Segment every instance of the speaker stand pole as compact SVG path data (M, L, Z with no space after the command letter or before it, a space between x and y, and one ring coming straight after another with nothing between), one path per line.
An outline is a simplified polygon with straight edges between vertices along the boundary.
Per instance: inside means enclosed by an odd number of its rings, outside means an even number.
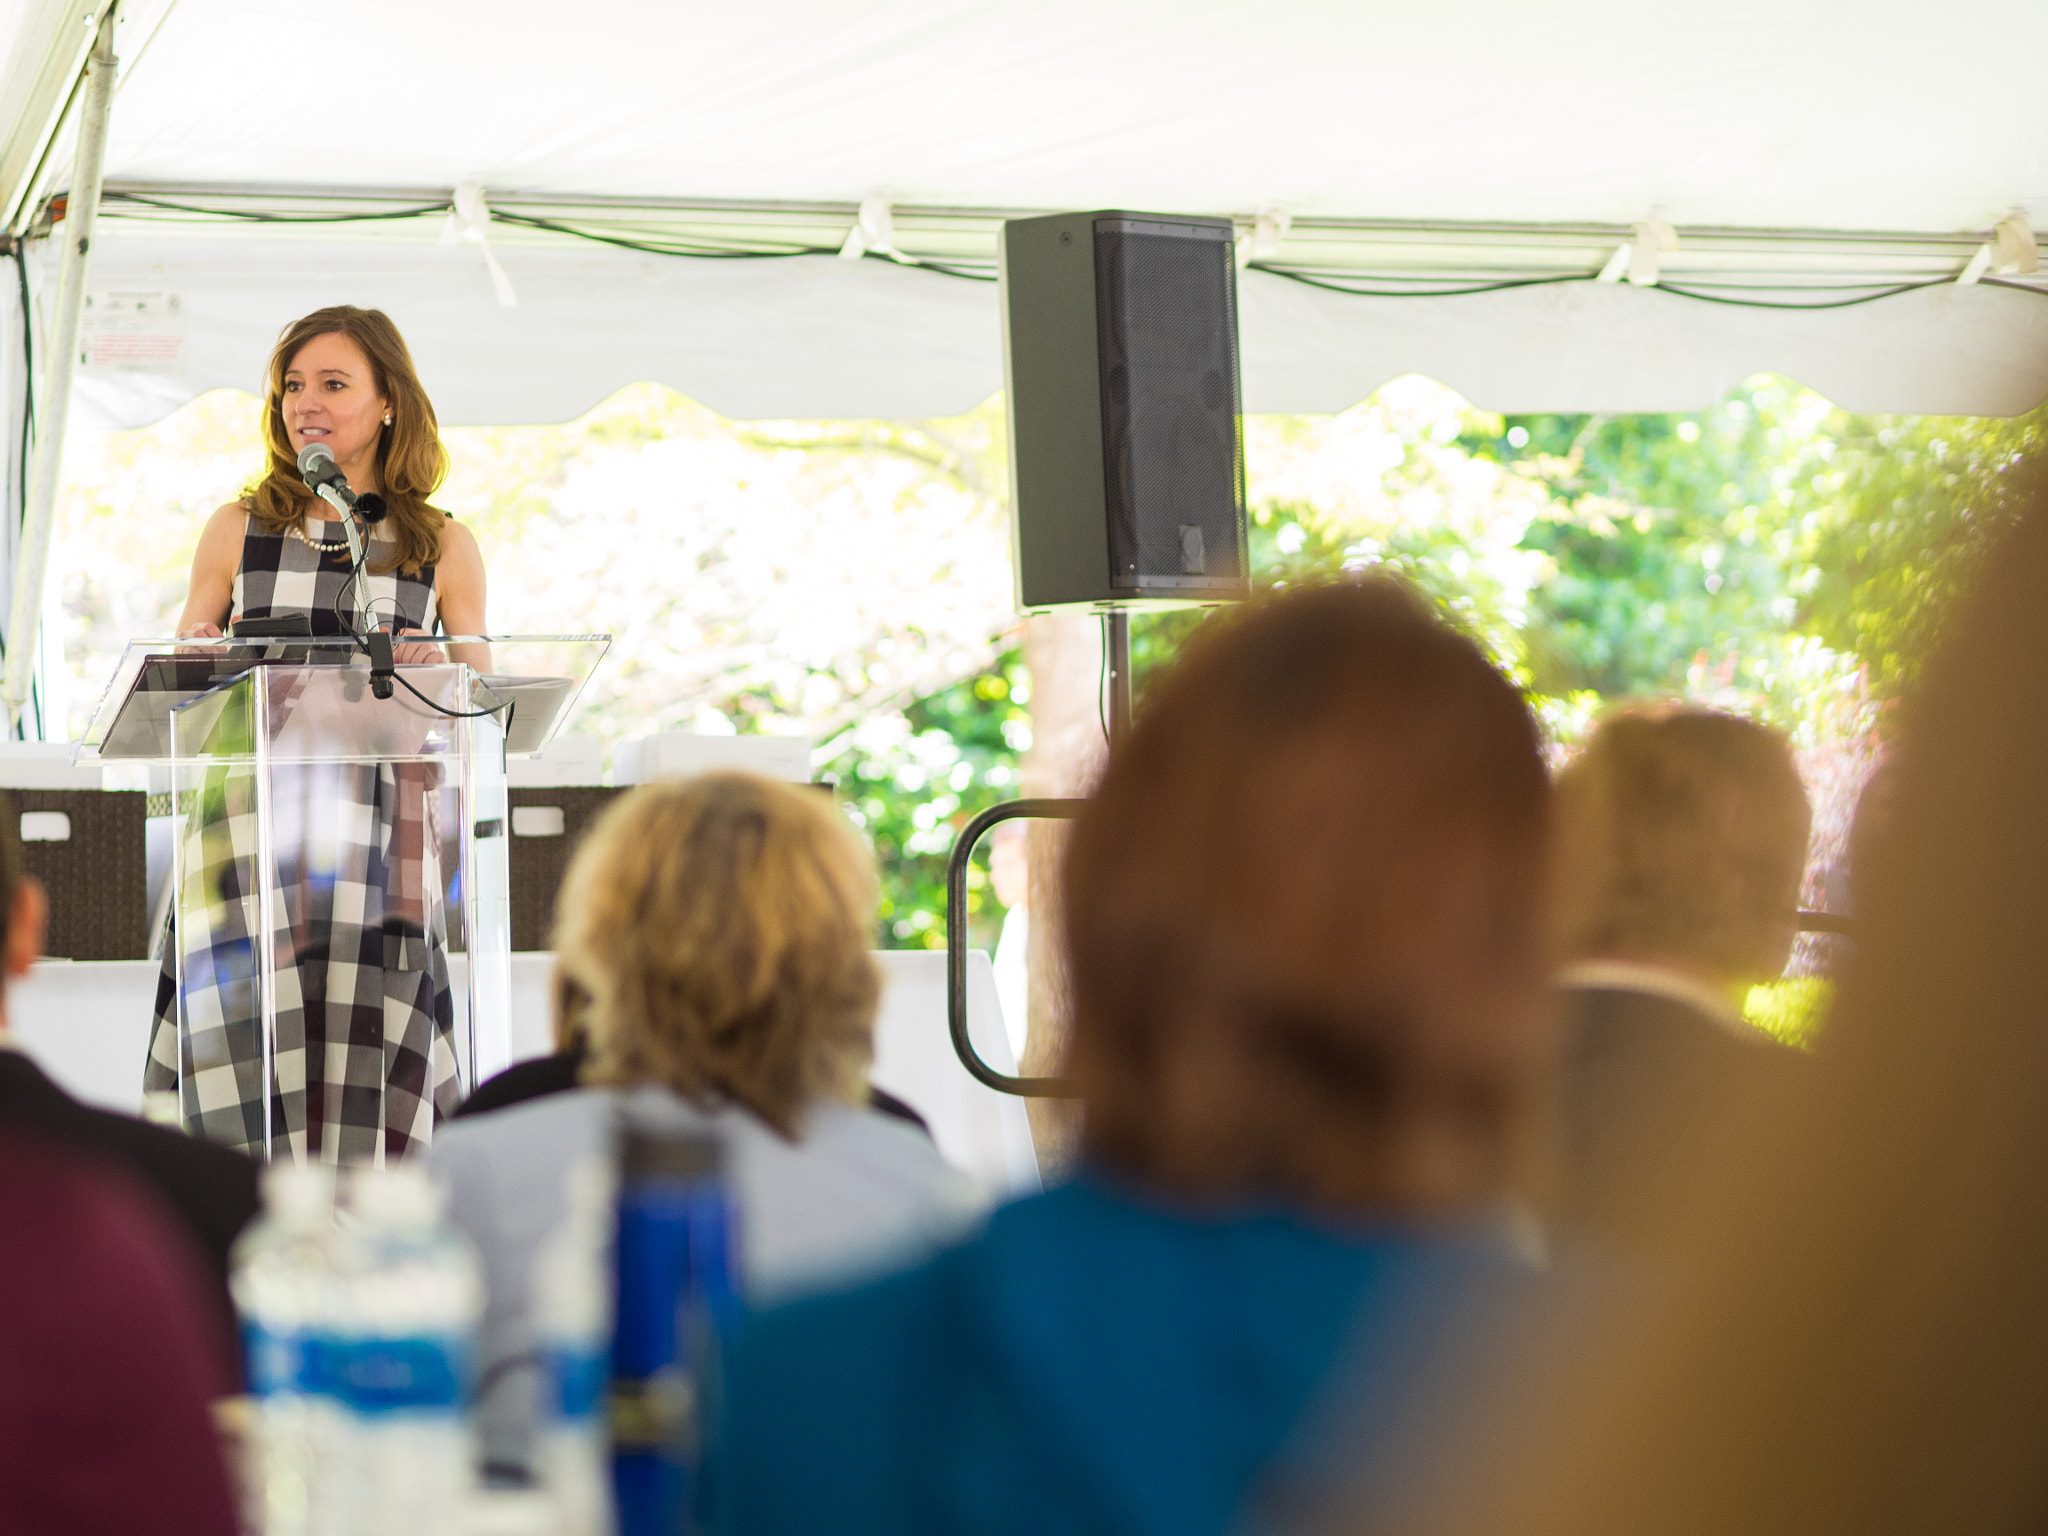
M1131 658L1128 611L1117 607L1106 614L1106 640L1109 677L1109 738L1112 750L1128 736L1132 720Z

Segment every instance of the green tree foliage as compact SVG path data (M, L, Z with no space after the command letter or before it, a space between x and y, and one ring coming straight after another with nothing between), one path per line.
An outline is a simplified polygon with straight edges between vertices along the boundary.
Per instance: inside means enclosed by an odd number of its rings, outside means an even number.
M881 879L879 943L886 948L944 948L945 880L949 855L958 833L976 813L1019 794L1021 757L1030 746L1029 683L1020 648L1011 648L989 671L919 700L901 712L866 720L829 770L838 777L841 804L872 841ZM969 944L993 950L1003 913L994 900L984 841L968 873Z
M1520 671L1521 648L1511 596L1472 563L1457 531L1447 527L1364 527L1332 520L1305 504L1269 502L1253 508L1248 516L1253 589L1262 592L1343 572L1378 568L1412 583L1512 671ZM1195 608L1136 615L1131 623L1134 687L1140 701L1149 682L1214 610Z
M2048 406L2016 418L1860 417L1838 412L1822 425L1828 463L1808 487L1819 512L1813 581L1800 606L1800 623L1837 649L1859 653L1868 667L1873 693L1894 697L1908 684L1986 548L2018 513L2021 462L2038 459L2048 443Z
M1265 589L1348 570L1385 569L1410 581L1526 684L1524 636L1529 590L1545 569L1542 559L1519 546L1529 522L1546 503L1547 490L1529 470L1478 457L1461 440L1473 420L1499 420L1475 417L1453 393L1425 380L1407 379L1391 384L1357 410L1336 418L1253 418L1247 422L1247 458L1251 462L1250 561L1255 588ZM1133 623L1134 668L1141 695L1145 679L1201 621L1197 611L1143 617Z
M1384 567L1415 583L1522 682L1556 739L1569 742L1605 704L1628 696L1681 694L1759 713L1794 732L1817 795L1820 860L1839 842L1872 746L1868 693L1895 694L1985 545L2014 513L2015 464L2042 449L2048 409L2013 421L1851 417L1785 380L1753 379L1709 411L1669 415L1500 417L1465 409L1443 390L1389 388L1348 428L1302 421L1259 424L1250 533L1254 586L1264 589L1347 570ZM1016 794L1029 733L1028 680L1014 650L986 673L861 727L837 765L844 799L874 840L884 879L882 943L899 946L943 945L944 867L956 831L979 809ZM1210 611L1187 609L1134 615L1131 628L1138 700ZM1813 1028L1820 983L1797 979L1765 1010L1787 1036ZM969 885L972 942L993 945L1000 913L987 882L984 848ZM923 439L879 445L944 464L959 445ZM1300 467L1349 456L1345 470L1322 479Z
M1550 571L1532 592L1525 638L1531 686L1539 695L1564 696L1587 690L1604 698L1686 691L1697 667L1725 666L1752 654L1760 641L1786 634L1806 584L1818 522L1804 487L1822 451L1814 429L1827 407L1816 396L1781 381L1764 379L1743 387L1711 411L1681 415L1473 417L1465 440L1473 454L1526 468L1546 485L1549 503L1524 534L1523 547L1546 556Z
M1732 675L1748 665L1766 695L1772 667L1784 672L1785 644L1802 635L1861 661L1872 694L1892 698L1905 688L1983 552L2016 513L2017 468L2048 445L2048 406L2018 418L1872 417L1831 410L1819 397L1781 380L1760 377L1710 411L1681 415L1515 417L1475 421L1464 440L1475 454L1530 467L1550 489L1551 509L1533 521L1522 543L1549 556L1555 570L1532 594L1527 644L1532 685L1542 695L1587 689L1604 696L1698 690L1701 669Z

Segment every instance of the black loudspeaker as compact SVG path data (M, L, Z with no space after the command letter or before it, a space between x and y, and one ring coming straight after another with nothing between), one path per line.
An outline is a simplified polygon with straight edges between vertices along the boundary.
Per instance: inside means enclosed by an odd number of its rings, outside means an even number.
M1019 608L1028 612L1067 606L1139 607L1210 603L1249 596L1233 224L1223 220L1105 211L1007 221L1001 236L1001 277L1010 455L1013 550Z

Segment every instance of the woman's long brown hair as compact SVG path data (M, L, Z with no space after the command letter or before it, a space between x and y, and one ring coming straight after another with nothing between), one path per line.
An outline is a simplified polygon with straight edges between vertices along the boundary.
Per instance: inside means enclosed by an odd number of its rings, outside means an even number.
M382 311L341 304L318 310L284 328L267 365L263 434L270 461L264 472L245 489L243 499L264 531L280 535L305 518L313 498L301 479L281 414L284 376L293 358L311 339L328 334L345 334L361 348L371 365L375 387L388 402L393 424L382 429L377 451L379 490L390 512L384 526L392 538L373 541L371 570L413 572L439 561L445 515L427 502L445 479L449 463L434 410L421 384L408 349L396 326Z

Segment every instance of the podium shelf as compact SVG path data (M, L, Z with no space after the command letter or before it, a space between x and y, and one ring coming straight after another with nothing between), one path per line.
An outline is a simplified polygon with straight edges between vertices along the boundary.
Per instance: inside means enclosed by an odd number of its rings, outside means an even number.
M229 684L253 667L266 664L337 669L336 698L369 697L368 658L352 636L135 640L127 645L97 704L74 761L171 761L171 713L211 690ZM507 755L523 757L541 752L568 718L612 640L609 634L406 637L396 642L397 676L426 692L425 676L456 662L471 667L488 696L484 708L503 704Z

